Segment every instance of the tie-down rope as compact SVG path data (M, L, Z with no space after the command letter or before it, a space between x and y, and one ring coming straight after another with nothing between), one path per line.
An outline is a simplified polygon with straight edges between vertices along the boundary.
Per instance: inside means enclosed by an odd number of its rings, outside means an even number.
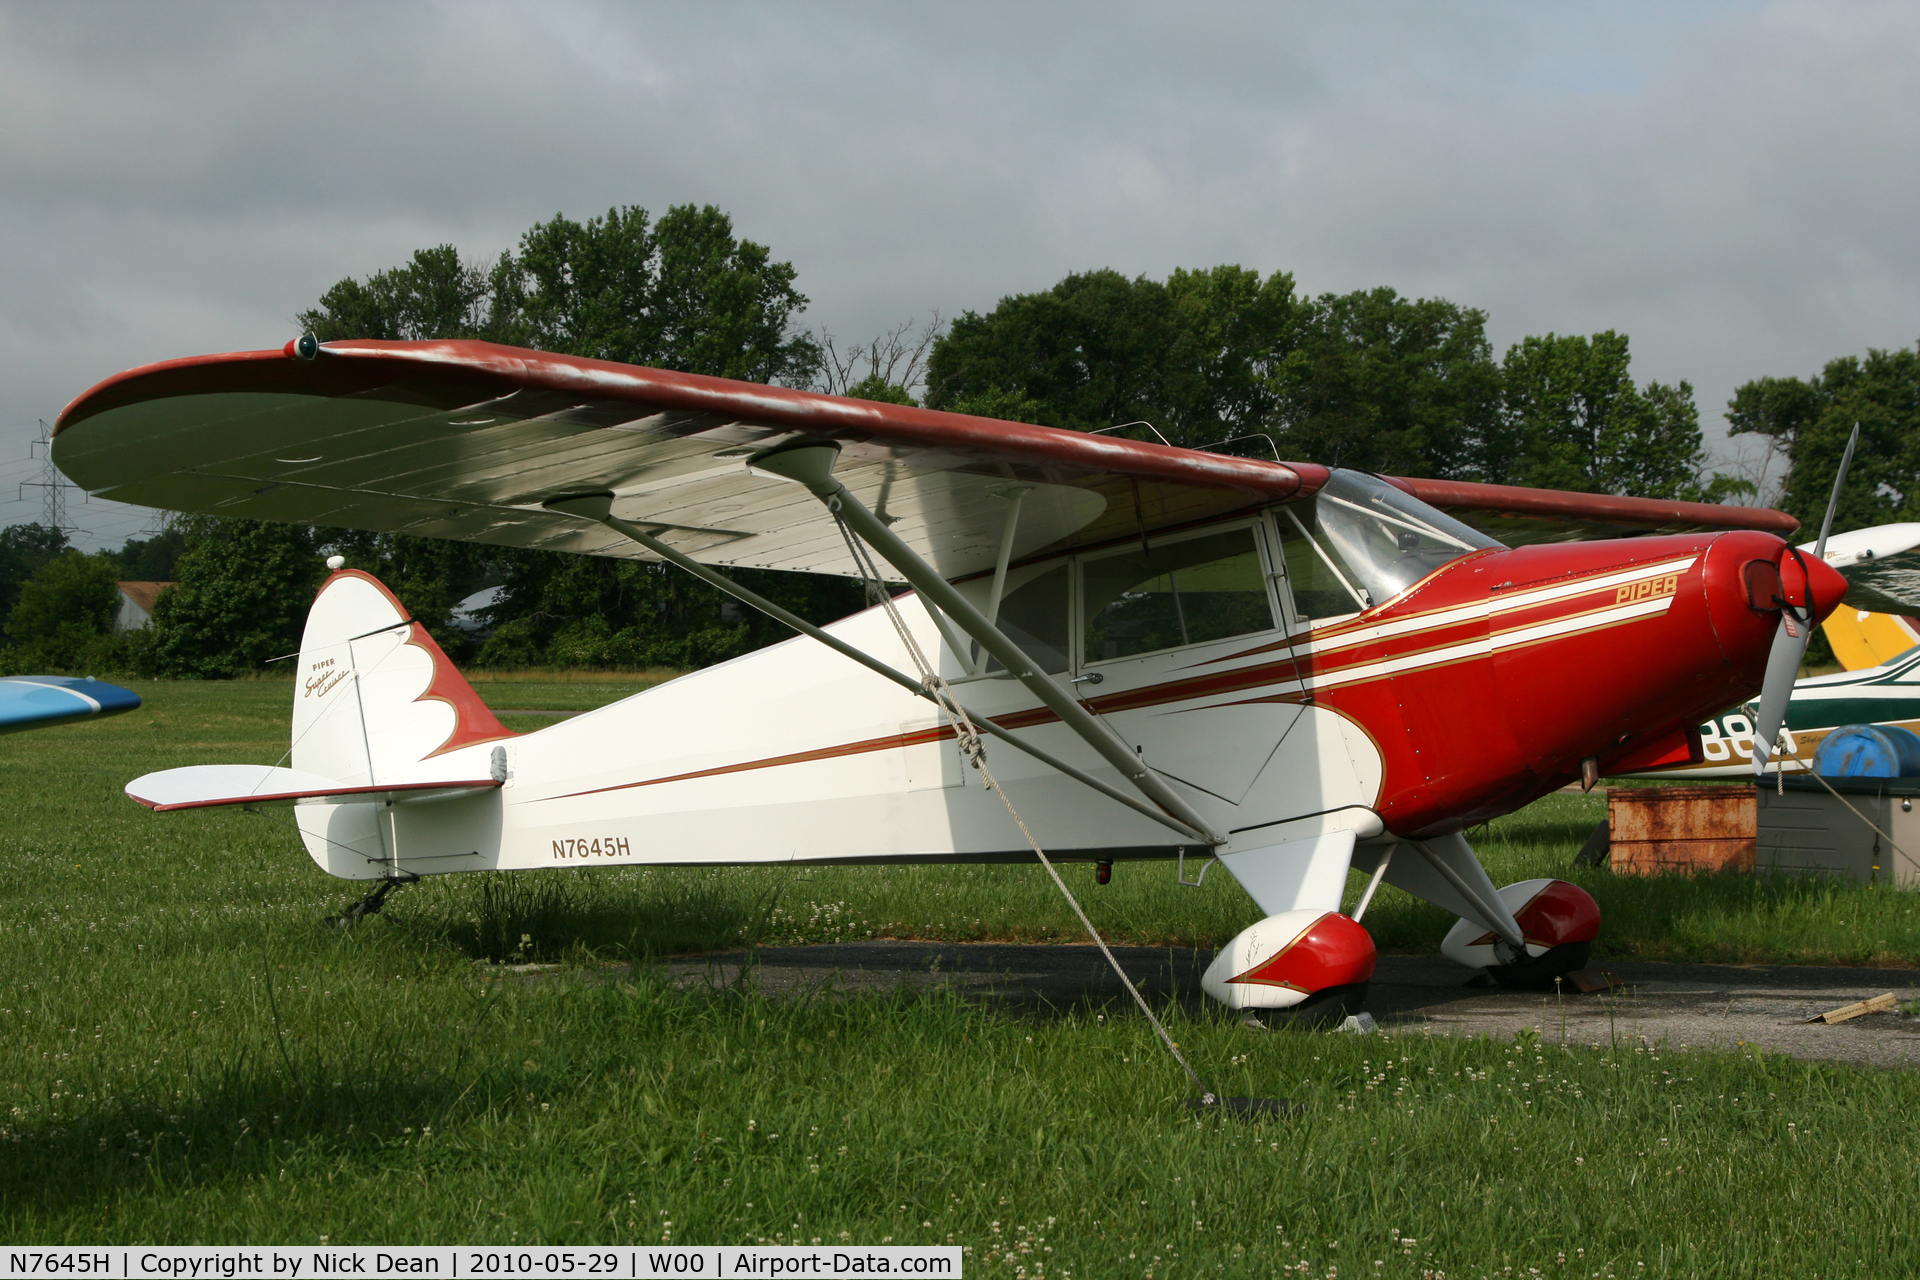
M1168 1050L1200 1093L1203 1107L1217 1104L1216 1095L1207 1088L1134 983L1128 977L1077 900L988 767L981 735L943 677L932 666L901 616L864 543L856 537L839 512L837 499L828 504L862 579L870 601L880 603L911 658L923 686L953 724L960 749L970 764L981 774L985 787L996 794L1086 931Z

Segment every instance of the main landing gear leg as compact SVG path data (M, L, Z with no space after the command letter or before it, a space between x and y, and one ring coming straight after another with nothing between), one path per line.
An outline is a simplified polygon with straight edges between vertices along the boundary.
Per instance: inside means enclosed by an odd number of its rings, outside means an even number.
M391 876L382 880L375 889L337 915L325 917L322 922L341 929L350 928L364 918L380 912L388 895L397 887L414 882L418 876Z
M1552 991L1556 978L1586 965L1600 924L1599 906L1584 890L1566 881L1542 879L1496 888L1466 841L1457 833L1408 842L1395 855L1383 878L1423 899L1456 913L1460 918L1443 941L1441 953L1469 968L1481 971L1469 984Z

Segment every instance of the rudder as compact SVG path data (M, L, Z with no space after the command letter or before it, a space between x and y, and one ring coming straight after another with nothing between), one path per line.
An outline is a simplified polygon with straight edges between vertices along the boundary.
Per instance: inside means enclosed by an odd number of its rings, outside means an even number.
M420 777L420 763L461 747L513 736L489 710L428 633L384 584L363 571L342 569L327 578L311 607L302 639L293 710L291 763L294 768L347 783L368 784Z

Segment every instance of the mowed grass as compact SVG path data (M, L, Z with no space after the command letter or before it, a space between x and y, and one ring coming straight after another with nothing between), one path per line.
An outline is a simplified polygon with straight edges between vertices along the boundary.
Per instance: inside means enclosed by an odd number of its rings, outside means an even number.
M1246 1032L1228 1018L1174 1016L1176 1037L1221 1092L1289 1098L1299 1110L1262 1125L1193 1121L1178 1104L1192 1092L1139 1019L1117 1010L1023 1019L935 994L768 1003L748 988L679 990L665 983L647 956L742 942L902 936L1074 940L1068 917L1030 867L721 872L662 869L451 877L407 889L384 917L343 935L318 923L359 891L317 872L281 814L152 815L123 798L125 779L168 765L281 757L290 685L140 685L148 707L117 720L6 738L0 923L10 944L0 1004L0 1235L20 1242L929 1242L967 1245L969 1275L1360 1275L1889 1275L1914 1269L1913 1075L1644 1046ZM1913 955L1901 892L1767 886L1764 894L1711 881L1625 882L1592 872L1612 938L1652 952L1663 921L1710 947L1761 947L1768 922L1803 905L1822 917L1775 958L1858 958L1843 931L1861 919L1887 954ZM1180 890L1164 865L1122 864L1104 889L1073 868L1092 914L1120 940L1206 947L1248 924L1255 910L1225 875ZM1599 814L1592 798L1556 797L1475 837L1501 880L1559 872ZM1448 920L1386 895L1367 916L1384 950L1431 950ZM482 692L500 707L559 707L575 686L527 681ZM488 958L559 960L557 971L520 974Z

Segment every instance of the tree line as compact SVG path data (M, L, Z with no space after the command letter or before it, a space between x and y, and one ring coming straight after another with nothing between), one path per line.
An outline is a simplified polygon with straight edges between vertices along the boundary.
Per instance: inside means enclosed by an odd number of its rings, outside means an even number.
M1496 357L1481 310L1383 288L1306 296L1289 275L1226 265L1153 279L1094 269L944 323L909 324L843 351L827 332L804 330L794 267L736 233L720 209L682 205L657 218L630 206L581 222L556 214L493 260L468 260L451 244L416 251L405 264L333 285L295 321L322 340L468 338L1087 431L1398 474L1706 501L1754 495L1753 481L1710 472L1691 384L1634 380L1626 334L1528 336ZM121 670L148 676L225 677L253 671L296 648L308 601L332 553L385 579L457 660L490 667L701 667L786 637L786 631L666 565L191 515L162 536L86 557L40 525L0 529L0 605L8 670ZM1804 520L1817 516L1852 422L1862 422L1864 443L1838 529L1920 516L1920 348L1834 359L1814 378L1762 377L1740 387L1727 407L1733 431L1757 438L1784 469L1781 505ZM816 623L863 606L859 583L811 574L741 571L748 585ZM173 580L144 633L112 635L116 579ZM473 591L502 587L475 634L452 626L453 607Z

